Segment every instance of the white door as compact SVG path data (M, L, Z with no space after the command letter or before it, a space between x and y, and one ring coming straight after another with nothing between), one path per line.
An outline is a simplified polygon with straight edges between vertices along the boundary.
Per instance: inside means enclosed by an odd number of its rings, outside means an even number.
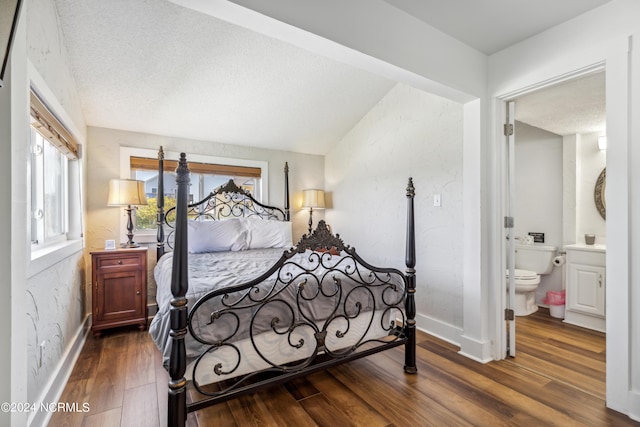
M515 102L511 101L507 103L507 115L505 129L505 140L507 147L507 197L505 222L505 226L507 239L507 267L508 273L506 306L504 312L506 324L506 355L509 357L515 357L516 351L516 318L514 313L515 307L515 238L514 234L515 184Z

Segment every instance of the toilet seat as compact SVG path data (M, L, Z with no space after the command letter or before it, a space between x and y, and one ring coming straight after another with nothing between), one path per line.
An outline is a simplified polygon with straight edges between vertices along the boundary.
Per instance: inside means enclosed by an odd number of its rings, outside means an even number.
M516 316L524 316L532 314L538 310L535 300L535 294L541 279L539 274L534 271L519 269L514 269L514 280L515 290L514 301L515 305L513 308ZM509 279L509 272L507 269L506 274L506 278Z
M517 291L526 292L535 290L540 282L540 276L536 272L527 270L515 269L514 272L514 281ZM507 269L506 274L507 280L509 277L509 272Z

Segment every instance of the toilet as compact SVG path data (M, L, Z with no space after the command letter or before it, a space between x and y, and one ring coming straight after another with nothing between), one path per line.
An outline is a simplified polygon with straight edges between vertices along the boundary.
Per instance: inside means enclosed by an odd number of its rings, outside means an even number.
M516 316L527 316L537 311L538 307L535 300L536 290L540 282L540 275L549 274L553 269L553 258L556 256L557 248L553 246L541 245L516 245L514 280L515 280L515 306L514 310ZM506 279L510 278L508 269L506 272Z

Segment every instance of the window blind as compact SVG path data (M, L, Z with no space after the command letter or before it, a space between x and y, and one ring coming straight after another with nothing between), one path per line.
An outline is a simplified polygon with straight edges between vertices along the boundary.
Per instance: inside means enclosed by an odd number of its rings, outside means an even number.
M79 145L77 141L35 93L31 90L30 97L30 103L31 125L67 157L70 159L78 159L79 155L78 150Z
M261 178L261 168L257 167L251 167L213 164L193 162L189 162L189 170L194 173L210 174L230 176L237 176ZM132 157L130 159L130 168L141 170L157 170L159 160L155 159L138 157ZM164 159L164 171L171 172L176 170L178 163L177 161Z

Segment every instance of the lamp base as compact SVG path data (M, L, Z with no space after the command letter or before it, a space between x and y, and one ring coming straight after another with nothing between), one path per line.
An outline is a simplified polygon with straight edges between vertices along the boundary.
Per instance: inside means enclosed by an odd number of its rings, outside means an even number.
M140 244L133 242L129 243L121 243L120 246L122 248L136 248L140 247Z
M127 223L127 227L128 233L127 232L128 241L127 243L123 243L122 246L126 248L136 248L140 246L139 244L134 242L133 239L133 229L132 212L133 208L130 204L126 209L128 219Z

